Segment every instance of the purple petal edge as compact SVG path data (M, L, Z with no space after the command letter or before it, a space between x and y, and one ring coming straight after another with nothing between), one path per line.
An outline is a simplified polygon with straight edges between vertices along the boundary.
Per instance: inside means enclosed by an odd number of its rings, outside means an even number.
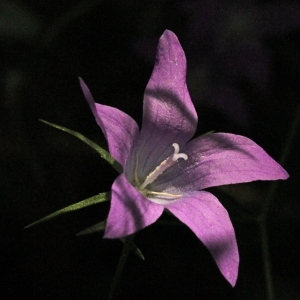
M88 103L94 115L98 125L99 125L108 143L109 149L110 154L124 167L128 156L133 144L134 140L137 138L139 131L138 125L136 123L132 118L123 112L115 108L95 103L92 95L89 89L81 78L79 78L81 88Z
M287 172L259 146L250 139L243 136L225 133L213 133L213 134L201 136L189 142L184 152L188 155L188 161L179 161L178 165L181 172L175 172L171 169L158 179L153 188L158 190L162 190L169 186L173 186L184 191L195 190L200 190L215 186L248 182L259 180L272 180L287 179L289 176Z

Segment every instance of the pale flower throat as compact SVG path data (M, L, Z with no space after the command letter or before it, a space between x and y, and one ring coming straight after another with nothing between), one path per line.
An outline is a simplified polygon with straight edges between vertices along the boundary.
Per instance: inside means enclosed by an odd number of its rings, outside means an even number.
M159 196L164 197L164 196L168 198L173 199L177 198L181 196L180 194L172 194L161 192L157 192L146 189L147 186L152 183L166 170L175 164L178 160L180 158L187 160L188 158L187 154L183 153L179 153L179 145L176 143L171 144L174 148L174 153L166 159L159 164L161 165L158 166L147 176L142 184L140 184L137 174L138 161L137 161L135 173L135 181L137 185L137 189L145 196L148 198L152 196Z

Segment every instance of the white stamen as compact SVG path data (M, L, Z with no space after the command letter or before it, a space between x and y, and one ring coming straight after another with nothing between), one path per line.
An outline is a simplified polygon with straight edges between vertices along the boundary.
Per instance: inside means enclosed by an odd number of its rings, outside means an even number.
M173 161L177 161L179 158L183 158L185 160L189 159L188 158L188 156L184 153L179 153L179 145L177 143L173 143L172 145L174 148Z
M174 199L178 198L182 196L182 194L173 194L162 192L146 191L146 195L148 196L150 195L151 197L151 195L164 197L168 197L172 199Z
M176 163L179 158L182 158L187 161L188 157L185 153L179 153L179 145L176 143L175 142L172 146L174 147L174 154L166 159L147 176L144 182L140 185L139 189L141 190L145 189L145 187L155 181L158 176L160 175L167 169Z

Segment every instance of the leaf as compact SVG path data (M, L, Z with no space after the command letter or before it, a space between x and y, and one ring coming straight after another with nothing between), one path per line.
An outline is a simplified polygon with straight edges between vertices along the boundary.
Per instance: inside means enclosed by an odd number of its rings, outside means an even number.
M92 148L105 160L118 172L121 174L122 172L122 168L121 164L112 157L109 152L108 152L104 149L81 134L79 133L59 125L54 124L44 120L40 119L40 121L50 126L68 133L74 136L82 141L88 145Z
M103 193L81 201L64 208L57 211L49 215L30 224L25 227L25 228L29 228L34 226L45 221L47 221L59 215L73 211L74 211L96 204L106 201L110 200L111 192L106 192L108 193Z
M107 220L105 220L88 227L85 229L77 233L76 236L80 236L94 233L99 231L103 231L105 229L106 221Z

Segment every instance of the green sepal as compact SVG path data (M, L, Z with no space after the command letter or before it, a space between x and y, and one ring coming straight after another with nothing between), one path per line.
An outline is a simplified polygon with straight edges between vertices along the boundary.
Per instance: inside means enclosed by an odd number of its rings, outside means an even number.
M81 134L79 133L59 125L54 124L49 122L42 119L38 119L42 122L57 129L61 130L70 134L81 140L92 148L105 160L119 173L121 174L123 170L121 164L112 157L109 152L108 152L104 149Z
M104 230L106 225L106 221L105 220L100 222L99 222L89 227L88 227L81 231L76 234L76 236L81 236L94 233L97 232L102 231Z
M98 232L103 231L105 230L106 222L106 220L104 220L84 229L76 234L76 236L81 236L90 234ZM140 249L133 243L132 248L133 246L132 250L140 259L145 260L145 258ZM126 237L118 239L124 243L126 238L124 238Z
M29 228L42 222L47 221L59 215L73 211L74 211L99 203L110 200L111 196L111 195L110 191L106 193L102 193L76 203L59 210L51 214L32 223L26 226L25 228Z
M202 136L209 135L215 132L215 130L210 130L212 131L209 131L201 135Z
M141 251L135 244L134 242L132 245L132 250L140 259L145 260L145 258ZM120 238L120 239L125 245L125 239L127 238L123 237L125 238Z

